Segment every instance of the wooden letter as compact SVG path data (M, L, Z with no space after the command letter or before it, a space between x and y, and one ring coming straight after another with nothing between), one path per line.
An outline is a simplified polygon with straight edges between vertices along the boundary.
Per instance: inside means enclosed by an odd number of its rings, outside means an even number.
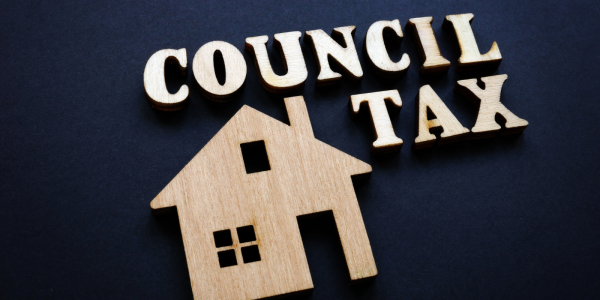
M287 74L282 76L276 75L273 71L269 59L266 47L268 36L251 37L246 39L245 46L246 50L255 52L255 61L261 80L263 87L270 92L277 93L281 93L297 89L303 86L308 74L305 62L299 42L301 35L299 31L294 32L280 33L274 35L274 45L279 49L287 68Z
M182 109L189 95L189 89L187 85L182 85L177 94L170 94L167 89L165 80L164 67L166 61L177 61L183 73L187 72L187 59L186 48L177 50L173 49L163 49L153 54L147 62L144 72L144 86L148 100L151 106L157 109L165 111L172 111Z
M500 133L505 134L521 133L528 125L527 121L516 116L503 105L500 101L501 90L504 82L508 76L504 74L494 76L484 77L480 79L485 85L485 89L481 89L477 84L477 79L471 79L458 81L455 87L455 91L462 94L476 104L479 104L479 112L475 126L471 129L474 138L481 138L493 136L499 131L501 127L495 120L496 116L499 115L505 120L505 129Z
M377 269L351 178L355 175L368 176L372 171L371 166L315 138L303 96L284 98L290 121L290 126L278 121L254 109L244 105L224 126L161 191L149 205L154 210L176 206L194 299L221 299L234 300L259 299L314 289L298 223L298 217L324 212L332 214L338 231L351 281L376 277ZM268 162L264 168L250 172L246 160L256 161L252 154ZM256 148L251 153L243 152L251 146Z
M343 36L346 45L345 49L329 36L321 29L309 31L306 32L307 37L312 40L313 48L318 64L320 72L317 79L317 86L321 86L331 84L337 82L341 79L341 74L332 71L329 65L328 56L337 61L348 73L352 79L357 80L361 79L363 74L354 43L353 38L356 26L346 26L333 29L332 35Z
M193 63L193 73L204 95L208 98L215 101L227 101L226 98L237 92L244 83L247 72L247 67L244 57L238 49L229 43L221 41L212 41L202 46L195 55ZM225 73L226 79L222 86L218 81L215 74L214 57L216 51L220 51L222 55L225 67Z
M410 57L405 53L399 62L392 62L389 56L384 43L383 32L385 28L392 28L402 42L403 35L400 24L398 19L391 21L379 21L372 24L368 30L365 41L366 45L366 50L369 58L381 76L390 77L396 77L404 74L410 64Z
M385 91L356 95L352 95L350 98L351 113L353 117L357 115L360 109L361 103L366 102L368 105L370 111L376 138L371 149L371 153L375 154L388 152L399 151L403 145L403 141L395 135L387 109L385 103L386 99L399 109L402 107L402 102L399 94L397 90L389 90Z
M421 75L425 75L444 72L447 72L451 65L449 61L442 56L439 48L431 25L434 17L423 17L421 18L413 18L408 20L407 27L412 27L416 38L420 56L423 62L420 72Z
M437 144L443 144L459 140L465 138L469 132L468 128L464 128L434 91L429 85L425 85L420 89L417 102L418 108L417 125L418 135L413 146L415 150L433 146L437 137L429 132L431 128L441 127L443 131ZM435 119L428 120L427 113L428 108L434 116L435 114Z
M460 71L470 71L480 69L497 69L501 63L502 59L497 43L494 42L489 52L485 54L480 54L470 23L475 16L469 12L468 14L447 15L443 24L446 28L453 27L461 50L461 55L455 70Z

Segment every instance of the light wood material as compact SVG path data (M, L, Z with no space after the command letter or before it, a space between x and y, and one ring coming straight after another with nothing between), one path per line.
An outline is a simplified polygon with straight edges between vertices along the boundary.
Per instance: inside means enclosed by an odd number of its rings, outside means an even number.
M451 112L435 92L428 84L420 88L417 100L418 113L417 120L417 128L418 134L413 145L413 149L420 149L433 146L436 140L436 136L430 133L430 129L435 128L443 128L438 144L443 144L459 140L466 138L470 131L461 124ZM427 112L428 108L434 116L435 115L434 119L428 120Z
M316 84L320 86L331 84L337 82L341 79L342 75L336 72L332 71L329 65L328 57L330 57L339 63L347 72L351 79L356 81L362 78L363 73L354 43L353 38L355 32L356 26L337 27L332 31L332 36L336 35L342 37L346 44L345 49L321 29L309 31L306 32L306 36L312 41L313 50L319 66L319 73Z
M165 61L177 61L183 73L187 75L187 59L186 48L177 50L173 49L166 49L160 50L153 54L148 61L145 67L144 74L144 86L147 98L151 106L159 110L168 111L179 110L185 105L189 95L189 89L187 85L182 85L177 93L171 95L167 89L165 79Z
M197 82L200 86L203 93L209 99L220 102L227 101L227 98L237 93L245 82L247 71L246 61L241 53L235 46L223 41L213 41L204 45L196 52L193 62L193 72ZM222 55L225 67L225 81L223 85L218 82L215 71L214 56L216 51L219 51Z
M451 64L448 60L443 57L441 53L431 25L434 17L422 17L420 18L413 18L409 20L406 26L412 28L418 48L421 59L423 64L420 70L420 75L429 75L431 74L447 72Z
M377 276L377 270L351 179L351 175L368 175L372 171L371 166L314 138L304 99L300 96L285 99L291 127L247 106L243 106L232 118L159 194L150 204L153 210L176 206L179 218L193 292L195 299L255 299L313 289L313 285L296 217L332 210L352 281ZM246 174L240 144L263 140L265 145L270 167L269 171ZM221 268L218 259L218 250L235 250L238 265ZM246 245L258 245L261 261L244 263L240 248ZM236 228L253 224L257 241L240 244ZM233 244L217 249L213 232L231 229Z
M390 58L384 43L383 30L386 28L391 28L396 34L401 42L403 38L403 34L401 28L399 20L396 19L392 21L386 21L384 20L373 23L368 29L365 42L366 44L366 49L369 59L379 74L386 77L397 77L403 75L406 71L410 64L410 58L405 52L399 62L393 62Z
M287 73L281 76L275 74L273 70L267 53L266 44L268 41L268 36L250 37L246 39L245 44L246 51L254 51L255 61L263 87L267 90L274 93L281 93L295 90L303 86L308 74L305 62L299 42L299 38L303 35L298 31L292 32L274 34L274 44L280 51L282 57L286 65Z
M491 49L485 54L481 55L478 47L470 24L474 17L470 12L466 14L448 15L445 19L443 26L454 29L461 51L461 55L455 70L459 71L471 71L483 69L487 69L494 70L498 68L502 60L502 57L496 42L493 42Z
M399 94L397 90L389 90L378 92L354 95L350 97L351 114L354 118L358 113L362 103L367 104L370 111L371 117L376 138L371 149L371 153L375 154L388 152L399 151L403 145L403 141L395 135L394 131L385 102L387 100L390 104L394 106L399 110L402 106L402 102Z
M473 138L482 138L496 135L496 133L502 128L496 121L496 116L499 115L506 121L504 125L505 129L500 133L509 134L520 133L525 130L528 125L527 121L518 117L510 111L500 102L501 90L504 83L508 76L505 74L496 76L482 77L481 80L485 85L485 89L481 89L477 84L477 79L459 80L455 86L455 91L462 94L474 103L479 105L479 111L475 126L471 129Z

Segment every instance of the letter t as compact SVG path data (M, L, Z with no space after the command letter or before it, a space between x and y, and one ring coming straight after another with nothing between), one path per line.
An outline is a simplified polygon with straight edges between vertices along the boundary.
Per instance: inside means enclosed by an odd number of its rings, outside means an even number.
M357 115L360 109L361 103L367 102L371 115L376 138L371 149L371 153L375 154L388 152L399 151L403 145L403 141L395 135L387 109L385 103L386 99L399 109L402 107L402 102L399 94L397 90L390 90L378 92L355 95L350 96L351 113L353 117Z

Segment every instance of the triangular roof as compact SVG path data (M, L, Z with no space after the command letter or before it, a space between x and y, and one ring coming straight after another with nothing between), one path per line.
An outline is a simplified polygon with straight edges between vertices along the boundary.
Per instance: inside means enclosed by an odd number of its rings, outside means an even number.
M303 97L299 96L285 99L286 106L291 125L285 124L245 104L190 161L151 203L153 209L168 207L170 201L161 197L168 190L184 188L177 183L178 177L185 176L187 172L199 165L198 160L205 159L203 153L210 151L219 151L214 147L223 147L222 140L238 139L234 142L239 148L239 143L252 142L262 138L253 138L257 133L261 133L267 130L271 133L280 132L288 136L292 135L296 137L295 141L302 144L326 159L319 160L317 163L324 168L329 168L328 164L342 165L348 176L371 173L372 169L370 165L315 138L312 129ZM314 155L302 159L314 159Z

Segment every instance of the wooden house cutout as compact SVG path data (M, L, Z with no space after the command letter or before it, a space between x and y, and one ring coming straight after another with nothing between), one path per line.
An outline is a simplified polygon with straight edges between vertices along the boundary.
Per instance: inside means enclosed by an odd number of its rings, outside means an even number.
M377 276L377 270L351 179L352 175L371 174L371 166L318 140L314 136L303 96L284 99L291 126L282 123L248 106L243 106L234 116L151 202L151 208L155 210L176 206L184 244L194 299L257 299L313 289L313 285L296 217L332 210L352 281ZM253 173L247 172L242 149L254 145L268 156L267 170Z

